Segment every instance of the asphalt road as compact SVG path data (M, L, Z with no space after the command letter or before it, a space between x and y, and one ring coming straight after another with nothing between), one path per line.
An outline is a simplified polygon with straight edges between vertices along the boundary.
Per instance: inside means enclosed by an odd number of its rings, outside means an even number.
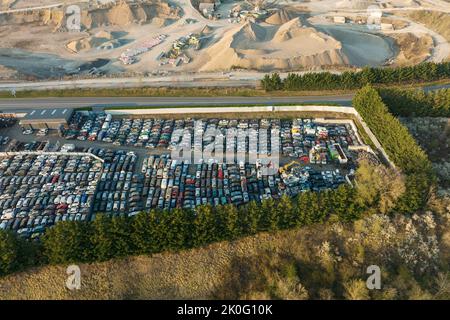
M344 106L351 106L351 102L353 98L354 94L346 94L344 95L306 96L288 97L235 97L231 96L227 97L99 97L47 98L23 98L0 99L0 111L5 112L9 112L13 111L17 112L26 111L32 109L57 108L67 108L92 107L97 108L119 106L129 107L148 106L162 107L181 106L206 106L254 104L270 105L279 104L302 104L307 103L322 104L338 104ZM450 88L450 84L441 85L427 86L423 88L426 92L445 88Z
M260 104L269 105L276 104L315 103L313 104L322 103L327 104L334 103L349 107L354 94L346 94L348 95L324 96L283 97L109 97L57 98L30 98L22 99L18 98L12 99L0 99L0 111L7 112L15 111L15 112L33 109L52 108L65 108L92 107L96 108L116 106L159 106L163 107L178 106L205 106L252 104Z

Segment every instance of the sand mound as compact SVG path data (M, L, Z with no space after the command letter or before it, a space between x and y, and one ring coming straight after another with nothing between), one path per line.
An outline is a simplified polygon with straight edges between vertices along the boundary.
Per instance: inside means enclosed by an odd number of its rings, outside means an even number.
M98 32L95 35L96 38L102 38L110 40L114 39L114 38L111 32L106 31L102 30Z
M91 36L72 41L67 44L67 48L72 52L77 53L81 51L88 50L95 48L101 48L105 46L111 47L115 47L119 45L119 43L110 32L104 31L99 31L93 36Z
M384 8L389 8L408 7L420 7L421 5L422 4L418 1L414 0L394 0L384 3L383 3L380 5Z
M373 1L369 0L343 0L335 3L336 7L340 9L348 9L363 10L368 8L369 6L373 4Z
M274 43L275 42L283 42L300 36L305 33L305 29L301 28L303 27L301 23L300 19L293 19L285 23L278 29L273 38Z
M204 71L218 71L229 70L233 67L237 68L261 70L291 70L306 67L348 64L348 59L342 52L341 43L330 37L312 28L304 28L298 17L278 27L271 26L266 27L252 22L248 22L228 32L216 43L206 50L204 61L209 61L199 70Z
M203 35L207 35L211 34L214 30L214 28L208 25L205 25L205 26L201 31L200 33Z
M273 25L280 25L288 22L297 17L298 17L298 12L292 9L288 8L284 8L280 10L279 10L270 16L265 20L265 22Z
M115 25L123 27L135 23L151 23L159 26L163 26L171 23L174 19L179 18L181 14L179 8L172 8L167 2L160 0L149 0L137 3L122 2L118 4L113 4L108 7L91 10L83 13L82 16L82 25L87 29L108 25Z
M83 28L88 30L93 28L111 25L123 27L131 24L138 23L142 24L151 23L160 26L167 25L181 17L181 12L179 7L170 6L166 0L145 0L138 2L115 2L97 7L90 6L82 9L81 23ZM0 24L20 24L35 23L53 26L57 30L63 29L65 25L65 14L63 9L58 8L27 12L21 12L4 15L0 15Z
M247 22L249 23L244 24L242 28L240 30L236 35L237 40L242 39L242 40L251 41L262 41L265 39L266 35L266 29L258 24L251 22Z

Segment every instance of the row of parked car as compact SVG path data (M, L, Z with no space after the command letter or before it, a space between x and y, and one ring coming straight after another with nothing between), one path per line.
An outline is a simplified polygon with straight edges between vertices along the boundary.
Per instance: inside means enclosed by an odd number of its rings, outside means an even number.
M102 157L105 161L103 169L98 186L94 205L93 209L94 213L99 212L110 214L115 216L120 215L132 215L137 213L143 209L142 201L143 175L136 172L137 156L132 152L128 152L117 150L104 150L97 152L98 156Z
M200 164L189 164L170 159L169 155L151 156L144 160L141 173L145 175L143 193L146 208L170 209L175 208L193 208L199 205L206 204L216 205L223 204L231 204L240 205L253 200L258 201L269 198L279 198L283 192L284 187L279 176L264 176L257 173L260 169L257 165L243 164L239 165L233 164L204 163Z
M175 208L193 208L199 205L206 204L216 205L223 204L232 204L239 205L253 201L259 202L270 198L277 199L283 194L294 196L300 192L308 190L318 191L330 188L336 188L345 182L344 176L337 170L317 171L310 167L302 167L301 172L290 174L298 177L293 181L286 181L279 174L271 175L264 175L259 164L220 164L216 163L188 164L171 159L167 156L151 156L143 161L142 172L145 175L143 193L146 208L170 209Z
M307 157L311 148L318 144L340 144L344 150L350 145L355 145L359 144L356 132L354 132L350 124L318 123L311 119L222 119L218 118L192 119L132 119L124 118L114 120L110 114L96 113L90 113L86 116L76 112L71 121L70 130L66 131L65 138L72 139L99 141L121 145L152 148L193 148L203 150L205 146L214 143L216 149L220 148L229 152L250 152L262 154L268 154L279 149L283 155L296 158ZM250 143L261 139L260 143ZM263 141L262 137L267 137L267 141ZM201 139L194 139L199 135ZM277 135L279 139L273 139ZM272 145L277 141L277 145Z
M238 205L270 198L277 199L284 193L291 195L307 190L321 190L325 188L334 188L345 182L338 170L318 172L306 166L295 175L300 179L287 181L279 175L262 175L260 164L221 164L212 162L197 164L190 164L170 159L170 155L152 156L144 159L141 167L137 168L138 156L132 152L97 148L86 148L78 151L99 156L103 161L88 155L61 154L19 155L2 158L0 164L0 228L13 230L26 237L36 238L48 227L60 221L86 221L94 218L99 212L117 216L134 215L143 210L154 208L164 209L183 208L192 208L204 204L231 204Z
M15 139L13 139L9 144L6 149L6 151L14 152L19 151L48 151L51 146L51 144L47 141L37 141L25 142L21 142Z
M96 141L111 143L115 145L122 145L151 148L160 147L165 148L168 146L174 126L174 120L152 119L112 119L111 115L105 114L90 113L86 116L79 113L75 113L70 122L69 128L64 135L68 139L72 139Z
M11 229L27 237L39 237L46 227L50 226L59 221L71 220L84 221L89 219L96 192L98 182L101 176L103 166L102 162L90 156L60 155L41 154L43 155L19 155L3 157L0 163L0 229Z
M346 183L346 178L340 169L328 170L315 170L309 166L299 166L293 168L287 172L286 172L281 175L282 179L288 190L287 195L294 196L301 192L309 190L314 191L321 191L329 189L334 189L345 183ZM355 171L351 169L348 173L351 177Z
M8 115L0 114L0 128L6 128L14 126L17 122L17 118L14 116L7 114Z

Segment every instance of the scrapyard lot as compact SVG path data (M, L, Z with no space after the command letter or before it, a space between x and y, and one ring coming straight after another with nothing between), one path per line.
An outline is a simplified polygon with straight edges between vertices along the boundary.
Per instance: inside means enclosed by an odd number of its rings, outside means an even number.
M254 201L259 202L265 199L278 199L284 194L293 196L302 191L313 189L317 190L337 187L345 181L339 170L322 172L314 170L308 165L298 169L298 179L289 181L289 175L262 175L262 167L258 164L230 164L206 163L191 165L171 160L168 156L158 157L151 156L143 162L142 171L145 175L143 191L146 209L155 208L163 209L182 208L192 208L204 204L219 205L231 204L239 205Z
M102 212L114 216L132 216L143 210L157 209L190 208L206 204L217 205L231 204L238 205L272 198L277 200L282 194L295 195L302 191L311 189L318 190L337 187L346 181L339 171L316 171L307 166L298 171L298 180L292 181L279 175L262 175L257 165L204 163L197 165L190 165L170 159L169 155L159 156L151 156L144 160L140 173L135 172L136 156L131 152L98 149L91 151L104 159L104 163L90 156L74 156L69 153L58 155L19 155L2 158L0 166L0 189L2 193L0 197L1 229L13 230L26 237L36 238L48 227L60 221L85 221L94 219L97 212Z
M93 203L96 187L102 168L101 162L89 156L55 155L44 154L40 155L18 155L1 158L0 166L0 193L1 229L11 229L27 236L36 236L43 232L45 227L51 225L60 220L83 221L87 220Z
M75 113L68 128L63 135L67 139L85 140L111 143L118 146L144 147L149 149L164 148L173 149L177 146L185 147L194 146L202 149L207 145L215 143L214 147L218 147L216 138L218 131L227 145L227 151L234 152L257 152L261 154L268 154L271 146L271 137L278 129L282 155L295 158L310 157L310 150L317 145L325 149L337 143L346 150L350 146L358 146L362 144L350 124L317 123L311 119L223 119L216 118L184 119L172 119L152 118L146 119L114 118L109 114L102 114L90 113L86 115ZM254 138L263 133L269 137L266 147L261 146L257 149L249 145L249 137L241 137L248 129L253 129L249 134L257 134ZM325 153L316 160L324 164L329 163L333 160ZM231 131L237 138L236 143L227 143L226 138ZM194 137L197 133L202 135L201 145L195 145Z
M360 139L348 123L317 123L311 119L231 119L203 118L200 126L192 119L140 119L116 118L103 114L87 114L75 113L69 128L60 136L52 129L47 136L22 135L19 128L8 129L3 135L11 134L11 142L2 147L3 151L45 152L43 155L31 155L9 156L1 159L0 186L3 195L0 199L0 228L13 230L26 237L38 238L46 228L60 221L91 220L100 212L113 216L133 216L143 210L157 209L192 208L201 205L243 204L266 199L278 199L284 194L294 196L306 190L319 191L333 188L350 181L360 154L349 149L349 146L360 146ZM263 174L261 163L251 164L237 161L221 163L208 158L198 165L170 158L170 150L186 142L186 132L190 133L191 140L198 129L203 133L217 129L224 133L226 129L235 130L237 135L252 127L258 136L264 129L270 138L274 129L279 130L280 156L280 172L270 175ZM249 146L249 138L235 140L231 147L227 146L224 151L234 153L240 152L270 155L273 139L269 139L268 145ZM346 163L340 163L333 148L338 143L346 156ZM216 142L214 138L201 139L200 147ZM62 151L55 156L47 152ZM73 152L84 154L75 156Z

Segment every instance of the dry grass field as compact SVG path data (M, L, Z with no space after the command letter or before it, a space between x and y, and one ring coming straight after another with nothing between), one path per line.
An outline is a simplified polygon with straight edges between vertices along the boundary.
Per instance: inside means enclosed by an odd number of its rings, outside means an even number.
M332 223L270 234L262 234L232 242L217 243L206 247L182 252L158 254L153 256L142 256L81 266L82 288L78 291L70 291L65 288L66 266L47 266L24 273L14 274L0 279L0 299L223 299L417 299L450 299L450 275L449 271L450 251L450 204L439 201L432 205L433 211L410 218L401 215L390 217L379 214L370 215L351 224ZM370 291L365 288L366 268L372 264L380 265L382 272L382 290Z
M427 26L438 33L443 36L450 42L450 15L448 14L431 11L415 11L410 13L409 12L409 17L415 21L423 24Z

